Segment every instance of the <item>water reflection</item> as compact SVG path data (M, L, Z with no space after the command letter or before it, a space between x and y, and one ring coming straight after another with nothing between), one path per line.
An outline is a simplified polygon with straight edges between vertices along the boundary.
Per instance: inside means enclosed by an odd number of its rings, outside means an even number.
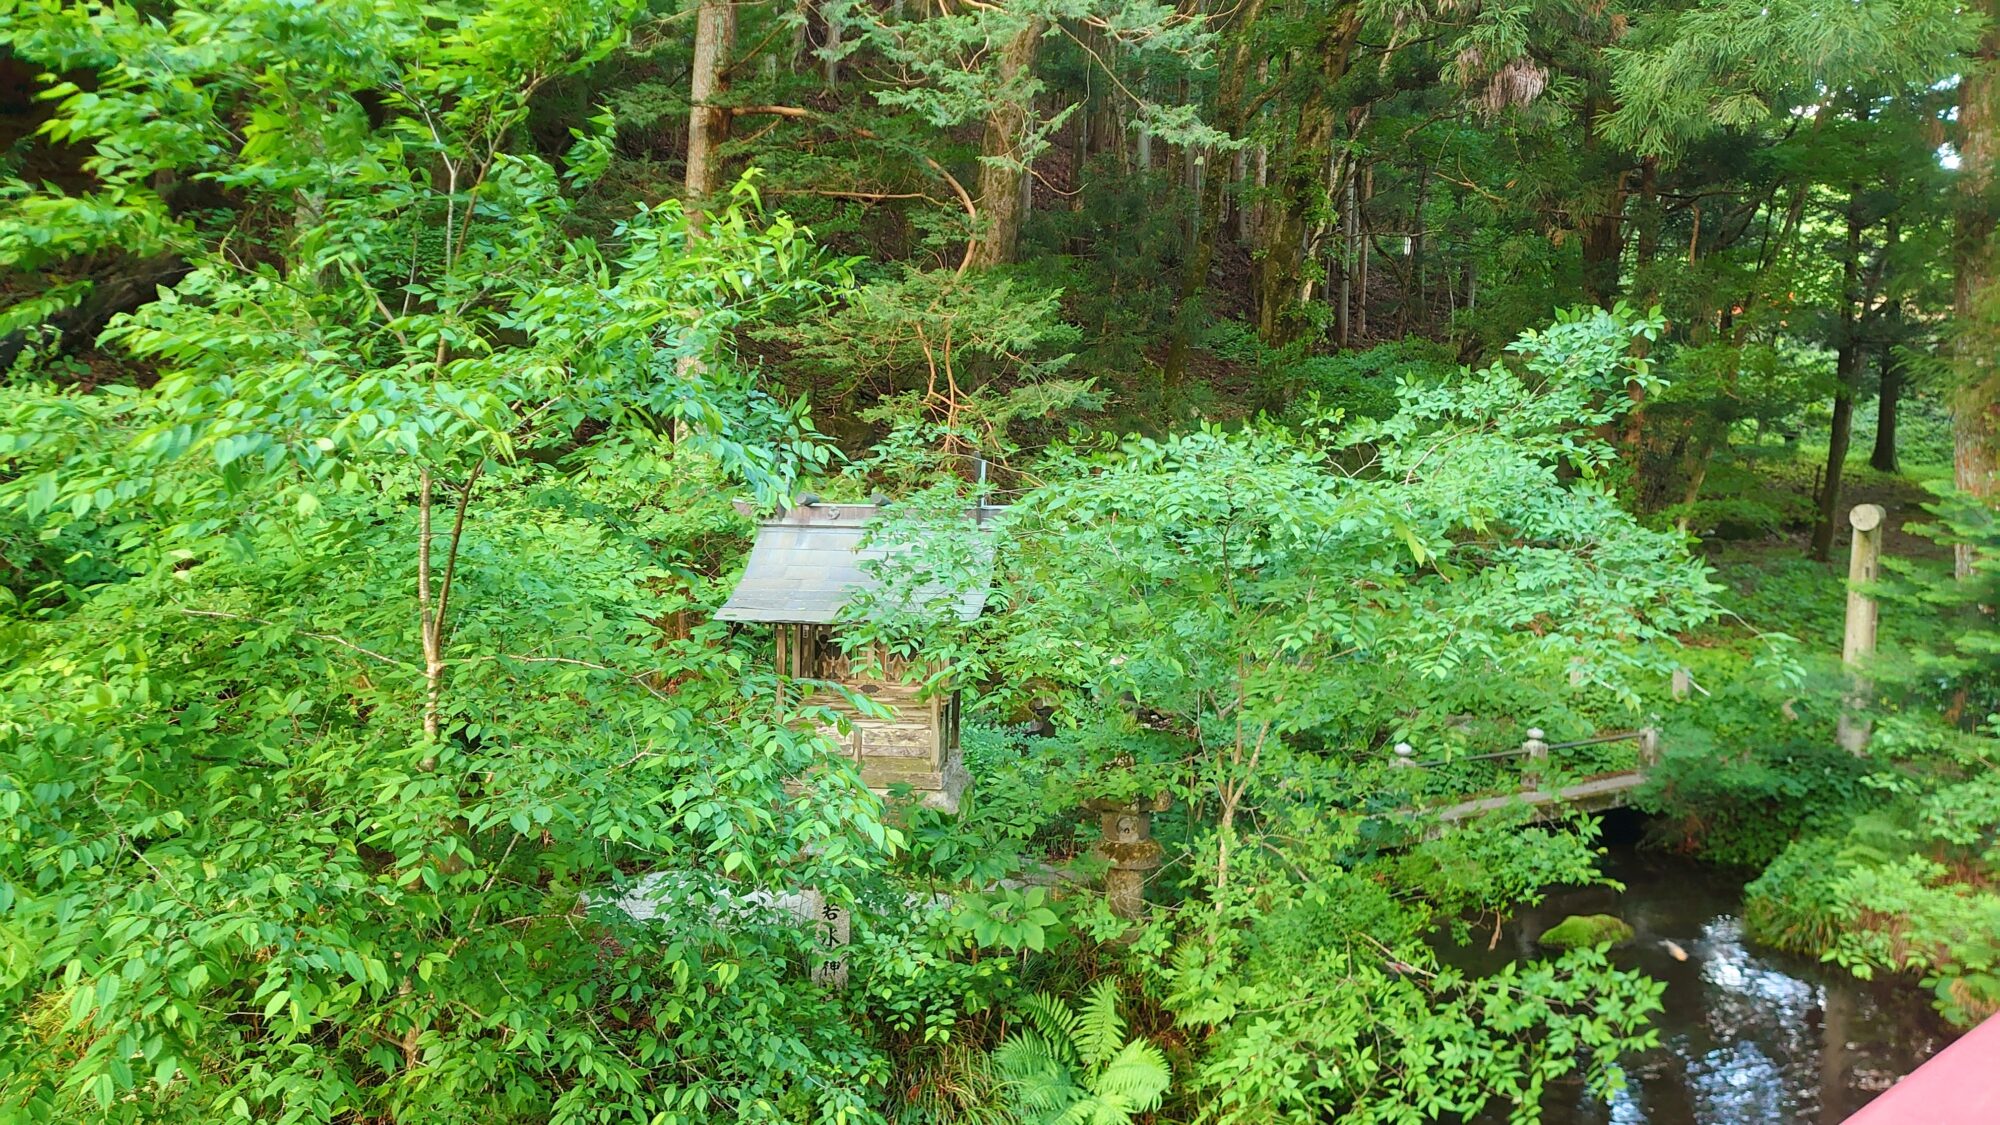
M1789 1084L1784 1081L1780 1063L1771 1059L1754 1041L1736 1041L1690 1061L1685 1074L1691 1094L1696 1121L1776 1121L1793 1115L1798 1107Z
M1550 1093L1543 1110L1548 1125L1762 1125L1773 1122L1812 1122L1835 1125L1949 1041L1950 1035L1915 988L1855 981L1839 968L1757 947L1746 940L1740 918L1741 880L1680 860L1615 848L1606 861L1607 874L1627 885L1623 894L1597 887L1559 893L1512 921L1495 952L1478 945L1442 951L1449 961L1481 973L1519 956L1536 956L1533 937L1568 914L1614 913L1634 925L1637 937L1613 959L1666 982L1659 1048L1626 1060L1627 1086L1607 1102L1589 1095L1578 1082ZM1674 957L1669 945L1678 945L1686 960Z

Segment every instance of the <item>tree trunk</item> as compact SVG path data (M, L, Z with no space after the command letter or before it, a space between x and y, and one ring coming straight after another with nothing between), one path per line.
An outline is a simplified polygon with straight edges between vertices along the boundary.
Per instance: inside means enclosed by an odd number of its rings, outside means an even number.
M1371 236L1365 216L1366 205L1372 194L1373 166L1362 173L1359 195L1351 188L1349 197L1354 203L1352 218L1356 254L1358 258L1356 269L1355 302L1353 314L1355 327L1354 336L1365 340L1368 333L1368 298Z
M1070 177L1066 187L1072 193L1068 198L1067 209L1073 212L1081 211L1085 170L1090 159L1095 103L1102 100L1087 93L1080 97L1073 113L1070 127ZM1091 45L1092 29L1084 28L1078 38L1087 45ZM1029 195L1032 199L1032 183ZM1100 49L1093 44L1091 49Z
M1259 238L1255 291L1259 335L1268 343L1279 346L1292 340L1300 327L1292 311L1304 286L1308 224L1313 205L1327 191L1324 175L1338 124L1337 108L1330 102L1346 72L1361 22L1358 7L1348 3L1323 18L1317 43L1308 56L1320 59L1320 75L1311 95L1300 103L1289 151L1282 153L1270 172L1273 184Z
M1336 339L1338 347L1344 350L1351 346L1354 338L1354 307L1353 303L1354 257L1356 238L1356 186L1353 176L1349 175L1339 196L1339 213L1340 249L1338 261L1339 276L1336 301ZM1330 160L1328 179L1330 190L1337 176Z
M1860 255L1863 224L1859 187L1853 188L1846 212L1846 231L1839 341L1837 351L1837 382L1819 510L1811 545L1811 557L1819 561L1829 561L1839 521L1842 475L1851 440L1854 399L1863 355L1860 337L1859 308L1862 296Z
M1207 161L1212 152L1190 146L1186 150L1187 173L1185 187L1196 201L1202 200L1206 183L1216 183L1226 188L1223 177L1210 176ZM1206 236L1211 246L1214 244L1219 224L1214 222L1203 223L1203 207L1197 206L1190 211L1184 243L1191 256L1194 244Z
M1819 513L1811 545L1811 557L1818 561L1829 561L1839 518L1841 475L1850 445L1853 410L1852 375L1843 375L1835 397L1824 477L1820 498ZM1848 355L1850 348L1842 347L1839 365L1844 368L1850 366L1852 362Z
M1635 278L1641 279L1642 292L1634 304L1643 309L1655 303L1658 294L1656 280L1649 268L1658 253L1661 215L1658 199L1658 160L1652 156L1642 160L1636 223L1637 228ZM1618 442L1633 466L1642 464L1641 445L1644 435L1646 390L1638 380L1627 380L1626 391L1630 404ZM1634 341L1635 354L1644 355L1647 344L1643 341Z
M1608 306L1617 299L1619 292L1619 260L1623 249L1619 217L1612 214L1592 216L1586 223L1583 232L1583 285L1586 297L1593 305Z
M426 687L422 721L427 752L420 765L426 772L437 767L436 745L440 738L446 671L447 632L456 565L465 531L470 500L484 466L483 461L471 468L459 490L454 519L447 542L441 577L433 587L433 532L434 484L429 468L420 469L418 562L418 604L421 646L425 662Z
M1689 531L1693 506L1698 500L1712 461L1717 437L1723 426L1712 419L1698 424L1699 431L1693 443L1693 450L1685 488L1681 500L1682 513L1676 524L1678 530L1684 534Z
M1637 229L1635 275L1643 275L1657 255L1660 243L1661 212L1658 197L1658 157L1647 157L1642 160L1637 211L1635 217ZM1646 304L1657 292L1657 285L1649 280L1644 288Z
M1995 245L1994 161L2000 154L2000 73L1996 73L1996 56L2000 56L2000 0L1986 0L1982 5L1990 23L1960 83L1958 196L1955 220L1955 326L1954 347L1956 384L1951 399L1954 440L1954 483L1959 489L1985 501L1993 496L1996 472L1996 436L2000 436L2000 416L1996 416L1995 363L2000 350L2000 258ZM1969 544L1955 547L1956 573L1961 580L1970 576L1973 559Z
M1221 228L1226 198L1224 177L1210 175L1200 191L1195 235L1181 280L1167 355L1162 370L1162 396L1170 413L1176 409L1198 311L1198 299L1207 282ZM1222 56L1212 117L1217 128L1236 140L1244 137L1248 124L1244 101L1255 28L1264 6L1264 0L1251 0L1231 26L1231 41ZM1243 153L1238 149L1238 167Z
M1880 382L1876 435L1870 459L1871 467L1884 473L1896 473L1898 469L1896 449L1897 441L1897 417L1903 382L1902 366L1893 357L1891 347L1886 344L1879 350Z
M1581 220L1582 281L1586 296L1593 305L1607 306L1616 300L1620 290L1620 267L1623 248L1623 213L1628 173L1620 170L1608 188L1608 196L1592 201L1591 210ZM1586 100L1581 122L1587 158L1595 155L1598 148L1595 121L1600 109L1595 98Z
M1420 165L1417 183L1410 238L1410 274L1413 284L1404 297L1405 318L1399 325L1400 332L1407 333L1413 326L1417 332L1427 332L1429 328L1429 295L1426 282L1425 240L1425 206L1429 184L1429 165Z
M987 117L978 182L978 197L984 228L970 259L972 268L990 268L1012 260L1025 212L1022 147L1031 106L1019 89L1027 80L1045 24L1040 18L1030 20L1013 35L1000 50L997 73L1005 92L996 99Z
M1229 225L1234 229L1239 240L1244 237L1247 228L1246 219L1247 209L1245 204L1248 173L1248 154L1246 148L1237 148L1232 157L1230 174L1231 190L1227 208Z
M697 12L690 95L691 104L685 186L691 206L698 208L721 187L722 163L716 150L727 139L730 117L727 108L716 103L726 88L726 75L733 53L735 34L734 5L727 0L702 0Z
M1240 233L1240 241L1249 244L1255 233L1261 227L1265 210L1264 194L1269 182L1269 149L1267 145L1259 144L1256 151L1254 182L1255 194L1244 229ZM1260 80L1266 68L1260 63Z

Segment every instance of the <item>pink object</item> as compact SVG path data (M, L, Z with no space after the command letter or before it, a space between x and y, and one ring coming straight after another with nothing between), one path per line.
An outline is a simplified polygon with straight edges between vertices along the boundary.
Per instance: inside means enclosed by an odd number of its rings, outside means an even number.
M1992 1017L1936 1055L1846 1120L1846 1125L2000 1125L2000 1016Z

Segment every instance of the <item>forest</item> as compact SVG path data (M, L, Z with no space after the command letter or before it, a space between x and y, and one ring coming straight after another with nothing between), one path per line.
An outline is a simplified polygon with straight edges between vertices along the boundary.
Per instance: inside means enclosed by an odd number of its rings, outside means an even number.
M0 1122L1018 1125L1837 1121L2000 1004L2000 0L0 0Z

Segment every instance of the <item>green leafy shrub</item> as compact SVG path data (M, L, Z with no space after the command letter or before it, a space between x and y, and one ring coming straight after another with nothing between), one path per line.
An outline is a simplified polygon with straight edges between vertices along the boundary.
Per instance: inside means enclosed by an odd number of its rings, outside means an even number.
M1359 350L1312 356L1284 366L1278 378L1292 404L1287 413L1321 413L1338 408L1349 419L1386 419L1399 408L1398 389L1402 384L1427 385L1441 382L1460 370L1454 350L1439 342L1413 337Z
M886 1036L811 978L807 930L741 904L806 885L853 893L877 881L900 834L755 661L755 642L704 620L742 533L729 492L775 497L828 455L793 407L763 394L733 346L737 330L766 314L798 315L844 283L795 225L763 212L748 182L717 198L700 226L676 203L631 206L602 242L576 236L573 197L610 150L603 120L579 121L564 162L516 146L535 88L601 58L626 37L635 10L625 3L298 5L250 0L228 7L106 5L10 12L9 45L25 62L78 76L51 104L50 131L96 156L89 194L10 183L0 210L0 255L117 248L180 258L187 273L111 325L98 342L157 376L144 386L15 379L0 387L0 501L7 523L87 557L6 554L38 601L0 606L0 1006L32 1016L0 1023L0 1117L9 1121L210 1122L221 1120L589 1123L851 1115L878 1097ZM259 220L240 226L164 205L164 184L213 183Z
M1831 947L1840 936L1846 911L1840 886L1841 876L1852 867L1836 838L1811 836L1788 845L1745 890L1744 913L1746 932L1757 941L1796 952L1817 955Z
M1836 960L1864 978L1878 972L1921 972L1946 1017L1964 1026L2000 1009L2000 830L2000 787L1989 758L1976 758L1965 776L1933 757L1922 769L1882 769L1869 779L1882 794L1868 812L1853 815L1841 826L1791 844L1746 891L1746 923L1759 940ZM1906 737L1876 742L1883 753L1909 743Z
M1768 863L1804 831L1835 825L1866 803L1866 765L1833 743L1829 732L1823 743L1788 731L1785 744L1732 739L1726 734L1710 735L1692 724L1677 724L1668 731L1666 752L1635 799L1635 805L1665 819L1652 829L1655 839L1723 864L1754 867Z
M1873 817L1858 819L1845 836L1843 854L1850 867L1833 881L1844 924L1828 954L1864 977L1877 969L1923 972L1943 1014L1966 1026L2000 1010L2000 782L1989 759L1979 763L1979 771L1960 780L1927 785Z
M1836 745L1835 720L1846 681L1832 660L1821 656L1801 664L1790 638L1761 636L1745 628L1718 629L1681 653L1699 689L1686 701L1664 700L1663 756L1633 800L1636 806L1660 818L1648 829L1654 841L1724 864L1757 868L1772 861L1785 846L1808 832L1839 825L1873 798L1866 782L1871 766ZM1758 577L1752 586L1754 606L1737 610L1744 618L1768 620L1763 607L1790 604L1790 615L1810 635L1823 628L1839 628L1832 606L1837 588L1816 568L1786 564ZM1742 573L1732 571L1726 601L1736 607L1746 607Z

